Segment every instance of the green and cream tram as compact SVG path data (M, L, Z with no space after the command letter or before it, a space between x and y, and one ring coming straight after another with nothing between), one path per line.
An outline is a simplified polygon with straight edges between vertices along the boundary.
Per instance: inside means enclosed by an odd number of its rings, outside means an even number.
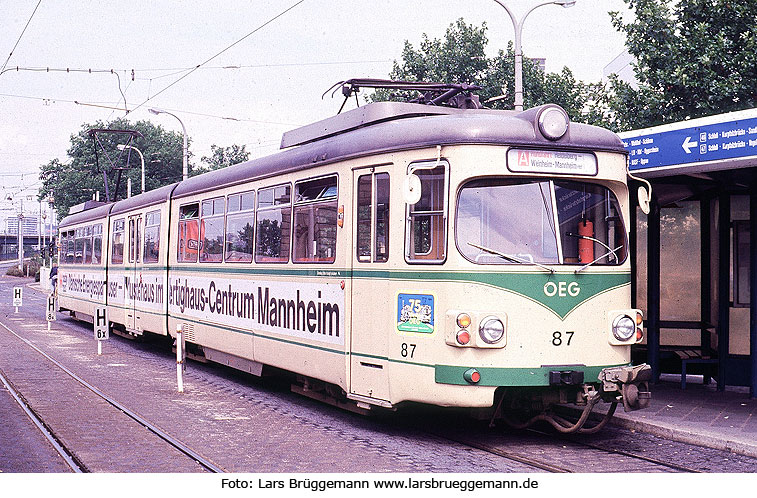
M132 334L152 333L174 336L180 326L193 353L259 375L269 366L294 373L309 393L321 392L365 408L391 408L405 402L489 409L490 414L520 426L544 419L563 432L581 430L592 407L599 402L622 403L627 410L645 407L649 398L647 365L631 366L631 346L643 339L641 311L629 308L631 271L628 244L629 197L625 151L618 137L605 129L570 122L561 107L549 105L521 112L386 102L371 104L284 134L280 153L193 177L173 185L68 217L61 224L60 306L86 318L97 304L107 304L114 327ZM553 415L551 406L572 403L584 410L578 421Z

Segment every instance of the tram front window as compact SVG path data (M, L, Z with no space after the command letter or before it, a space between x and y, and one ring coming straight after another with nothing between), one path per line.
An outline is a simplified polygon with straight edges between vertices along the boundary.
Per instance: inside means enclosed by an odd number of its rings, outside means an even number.
M619 265L626 259L627 245L618 202L612 191L600 185L573 181L506 179L488 179L469 182L460 191L457 206L456 237L458 249L466 259L478 264L519 264L540 266L546 264Z

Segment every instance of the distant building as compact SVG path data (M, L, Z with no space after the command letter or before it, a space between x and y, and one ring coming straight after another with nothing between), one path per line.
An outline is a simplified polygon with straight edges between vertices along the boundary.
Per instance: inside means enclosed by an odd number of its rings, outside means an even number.
M37 235L40 231L38 218L35 216L25 216L23 219L23 235L28 236ZM18 235L19 225L19 218L10 216L6 220L6 235Z
M44 234L49 237L51 233L55 233L56 227L50 227L49 218L45 221L45 228L40 227L40 221L38 216L24 216L22 225L24 236L36 236L42 234ZM7 216L0 224L2 228L2 235L18 236L19 221L16 216Z

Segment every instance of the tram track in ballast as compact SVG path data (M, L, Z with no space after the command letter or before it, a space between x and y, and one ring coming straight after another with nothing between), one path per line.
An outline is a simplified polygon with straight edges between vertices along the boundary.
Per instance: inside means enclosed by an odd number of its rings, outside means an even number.
M624 451L605 448L585 442L573 441L558 435L529 430L509 434L507 443L494 442L500 438L494 438L488 443L479 439L439 432L431 432L434 436L443 438L452 442L537 468L551 473L622 472L637 472L641 473L660 472L670 472L699 473L700 470Z
M113 431L128 431L130 426L122 421L124 417L146 430L163 445L163 449L159 449L157 454L165 456L169 447L189 460L182 470L187 471L191 470L218 473L226 471L222 468L173 436L82 378L37 346L1 321L0 326L28 348L44 358L48 364L45 369L47 375L57 377L56 382L60 382L60 377L65 377L78 384L77 392L68 393L69 397L84 397L81 391L85 391L90 409L95 403L91 402L92 396L101 401L97 414L70 414L82 418L91 416L114 423ZM79 455L79 446L84 440L68 428L56 427L61 425L47 421L41 410L35 408L33 403L26 399L10 381L0 374L0 382L9 392L39 430L66 462L73 472L84 473L104 470L96 468L92 469L87 462L87 458ZM152 448L159 447L153 439L146 445ZM123 433L117 437L123 441Z
M61 458L72 472L77 473L82 473L86 472L86 468L74 455L55 435L49 427L12 384L0 370L0 384L9 394L31 421L34 426L50 444L54 450Z
M707 451L722 454L724 460L738 458L749 460L743 464L748 471L757 461L747 457L740 457L717 450L664 440L645 434L639 434L609 426L603 429L610 437L599 435L565 435L538 428L517 430L502 426L489 427L488 422L475 420L462 414L454 413L433 417L434 423L430 425L427 417L419 417L427 422L422 425L408 417L406 423L419 431L461 446L481 451L552 473L582 473L591 472L614 473L699 473L713 470L671 456ZM659 448L666 444L664 451Z

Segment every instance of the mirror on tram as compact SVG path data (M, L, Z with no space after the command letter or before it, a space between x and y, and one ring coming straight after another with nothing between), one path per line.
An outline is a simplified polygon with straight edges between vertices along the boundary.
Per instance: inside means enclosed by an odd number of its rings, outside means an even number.
M403 184L403 198L407 204L414 205L421 199L422 190L420 178L414 174L410 174L405 177Z
M638 190L638 197L639 205L642 211L646 215L648 215L650 211L650 206L651 196L649 191L642 186Z

